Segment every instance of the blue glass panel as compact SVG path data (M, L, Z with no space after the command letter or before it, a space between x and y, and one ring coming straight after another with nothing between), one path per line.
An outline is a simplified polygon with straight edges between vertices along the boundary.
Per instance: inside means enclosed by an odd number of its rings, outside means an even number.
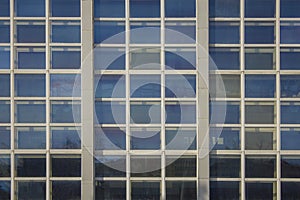
M0 101L0 114L1 112L0 119L0 123L10 123L10 102L8 101Z
M254 18L263 17L267 18L271 18L275 17L275 14L276 0L245 0L245 17Z
M142 21L144 22L131 22L130 25L130 42L136 44L156 44L160 43L160 38L161 40L160 33L160 22L146 22Z
M45 43L45 25L33 25L31 21L28 25L21 25L18 21L17 28L17 42L20 43Z
M97 17L117 17L122 18L120 17L125 17L125 0L94 0L94 16Z
M250 70L273 70L275 67L275 49L253 48L255 49L249 48L248 47L245 51L245 69Z
M29 181L18 181L17 183L18 199L46 199L46 182L41 182L33 181L27 182Z
M240 184L239 182L231 181L211 181L210 184L210 199L213 200L239 200L240 198Z
M125 34L123 33L125 30L125 23L123 22L106 22L108 21L102 22L97 21L95 22L94 23L94 43L100 43L104 42L105 43L120 44L125 43ZM124 34L119 34L122 33Z
M141 17L146 17L144 18L151 17L160 17L160 0L142 0L144 1L136 0L130 0L130 17L134 18Z
M51 148L54 149L80 149L81 147L81 142L80 133L79 127L78 130L75 128L71 128L65 127L67 128L62 127L63 128L59 127L55 128L52 128L51 131Z
M122 150L126 149L126 132L124 129L116 128L97 128L95 132L95 149L98 150Z
M21 17L44 17L45 15L45 0L25 0L27 1L21 0L15 0L15 4L16 16Z
M10 74L0 74L0 97L9 97L10 95Z
M209 164L210 162L210 177L213 178L238 178L240 177L241 165L241 158L238 156L211 156L210 159Z
M248 44L274 44L275 40L274 31L274 24L272 23L246 23L245 30L245 43Z
M161 196L160 187L161 189L160 182L155 182L151 181L153 182L132 182L131 185L131 198L132 200L149 199L160 199Z
M300 105L296 104L293 102L291 103L282 103L281 108L281 123L284 124L300 124L299 111L300 113Z
M296 188L300 188L300 182L281 182L281 199L289 199L293 200L300 199L300 190L298 189L294 189Z
M9 69L10 67L10 49L5 47L0 47L0 69Z
M192 128L179 128L181 129L175 128L169 128L165 130L165 137L166 145L166 149L173 150L195 150L196 148L196 140L197 142L196 130Z
M196 52L192 50L190 51L180 51L185 49L177 49L178 51L170 51L166 50L165 55L165 64L167 69L172 68L170 69L183 70L194 70L196 67Z
M281 159L281 177L284 178L300 178L300 160L298 156L282 156Z
M280 80L281 78L281 97L287 98L290 97L299 97L300 95L300 76L292 75L281 75Z
M194 75L166 75L165 92L165 97L170 98L191 98L195 97L196 93L196 76Z
M186 22L181 22L173 21L171 22L166 22L165 43L170 44L186 44L195 43L196 41L196 23L192 21Z
M272 178L276 177L276 157L274 156L246 156L245 162L246 166L246 178ZM270 199L271 198L267 198L266 199ZM265 198L263 198L261 199L265 199Z
M240 149L240 131L239 129L227 128L219 129L221 128L211 128L210 131L210 148L212 148L215 150L236 150Z
M119 75L104 75L100 77L96 77L95 78L95 89L96 87L95 96L97 98L125 98L125 76Z
M300 132L299 130L295 130L291 129L292 130L281 131L281 149L284 150L300 150L300 144L299 146L300 136Z
M16 170L16 176L19 177L45 177L46 175L46 156L44 155L17 155L15 156Z
M9 17L10 15L10 0L0 0L0 17ZM0 197L1 199L1 195Z
M16 74L15 77L15 94L16 96L27 97L43 97L46 95L45 88L46 86L45 75L39 74L32 75L22 74Z
M16 107L16 122L19 123L45 123L46 121L46 109L45 102L26 101L18 101Z
M160 98L161 94L161 84L160 75L131 75L130 78L130 91L131 97L136 98Z
M52 49L52 59L51 63L52 65L52 69L80 69L81 65L81 51L77 49Z
M60 199L69 200L80 200L81 198L81 181L52 181L52 200L62 200Z
M293 51L295 49L291 49L293 50L289 52L281 52L280 55L280 68L283 70L299 70L300 68L300 64L299 66L300 60L300 52L298 51Z
M95 192L96 199L117 199L121 200L122 199L126 199L126 181L97 181L96 185Z
M20 69L45 69L46 63L46 58L45 49L34 50L30 48L26 51L18 50L17 57L17 68Z
M170 102L172 103L167 103L165 107L166 113L166 123L171 124L192 124L196 123L196 108L195 104L183 104L185 103L180 104L176 104L176 102Z
M3 21L1 22L0 20L0 43L9 43L10 41L10 27L9 22L8 24L5 20L3 23Z
M210 23L209 32L209 43L212 44L236 44L240 42L240 30L239 23L225 22L212 22Z
M131 123L136 124L157 124L161 123L161 119L160 110L161 112L160 105L161 107L160 102L131 102L130 109L130 111Z
M51 0L51 6L52 16L55 17L80 17L80 0Z
M0 181L0 199L5 200L10 200L10 195L11 197L10 192L11 190L10 181Z
M210 59L210 69L213 70L238 70L240 67L240 58L239 60L240 54L239 49L218 48L217 48L210 48L210 53L209 51Z
M259 104L259 105L247 103L249 105L246 105L245 110L246 115L245 116L245 123L248 124L274 124L274 117L277 115L274 115L274 105L270 104Z
M102 156L100 157L96 157L95 162L95 176L98 177L125 177L126 175L126 157L124 156ZM118 167L113 167L116 166Z
M160 134L160 130L158 129L153 128L151 129L144 128L138 129L132 128L131 131L131 140L130 142L132 151L133 150L153 150L160 149L161 145Z
M0 136L1 140L0 145L0 149L10 149L11 144L10 143L11 141L10 136L11 136L10 132L10 128L6 127L0 127Z
M51 37L52 39L51 41L55 43L80 43L81 41L81 32L80 23L76 21L75 22L71 21L65 21L61 22L52 22L52 33Z
M209 17L239 17L240 15L240 1L238 0L210 0L209 3Z
M52 167L51 165L52 172L52 176L55 177L80 177L81 175L81 159L80 155L76 156L72 155L53 155L51 159L51 161Z
M299 44L300 42L299 34L300 30L300 25L292 22L283 22L282 24L281 22L280 33L280 42L283 44Z
M121 124L125 124L125 117L126 109L125 102L95 102L95 106L96 116L97 117L96 122L100 123L101 124L117 124L115 123Z
M53 96L58 97L56 96L63 97L76 97L80 96L80 87L81 83L80 79L80 75L72 74L51 74L50 77L50 86L51 96Z
M181 199L179 198L192 200L193 199L197 199L197 186L196 181L167 181L166 184L166 199L177 200Z
M240 122L240 104L237 102L211 102L210 105L210 116L213 116L220 112L223 112L224 109L226 109L226 113L224 117L224 119L218 118L211 118L210 121L211 124L239 124ZM211 113L214 112L216 113Z
M31 128L24 127L26 128L17 128L16 131L17 148L20 149L45 149L46 147L46 132L45 128L37 128L29 127Z
M300 2L297 0L281 0L280 3L280 17L285 18L296 18L300 17L300 12L299 14L300 6Z
M125 68L125 49L119 48L104 48L100 47L94 49L94 69L97 70L106 70L104 69L111 70L124 70Z
M246 199L249 200L267 199L273 199L274 197L274 193L273 189L274 187L273 183L246 183Z
M196 1L194 0L165 0L165 16L168 17L196 17Z
M272 98L275 96L276 80L276 76L274 75L246 75L245 79L245 92L246 98Z
M1 155L0 158L0 169L1 167L0 173L0 177L10 177L10 156L8 155Z
M81 105L78 102L62 101L52 101L51 104L51 122L54 123L80 123L81 116L80 118Z

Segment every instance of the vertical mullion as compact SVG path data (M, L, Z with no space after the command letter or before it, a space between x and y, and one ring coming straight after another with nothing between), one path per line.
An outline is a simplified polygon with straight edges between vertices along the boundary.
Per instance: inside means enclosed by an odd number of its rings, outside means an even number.
M166 164L165 145L165 115L165 65L165 16L165 4L164 0L160 0L161 13L161 63L161 131L160 129L161 137L161 197L163 200L166 199L166 183L165 179L166 175L165 168Z

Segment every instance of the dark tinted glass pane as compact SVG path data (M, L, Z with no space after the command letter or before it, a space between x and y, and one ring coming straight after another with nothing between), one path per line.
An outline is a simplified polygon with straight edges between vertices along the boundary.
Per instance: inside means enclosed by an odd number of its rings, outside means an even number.
M9 22L5 21L0 21L0 43L9 43L10 41L10 27Z
M44 17L45 15L45 0L25 0L27 1L21 0L15 0L15 8L16 16L21 17Z
M45 88L46 86L45 75L40 75L34 74L36 75L29 74L31 75L20 74L16 74L15 77L15 95L21 97L44 97L46 94Z
M159 21L147 22L143 21L139 21L137 22L131 22L130 25L130 42L136 44L156 44L160 43L161 36L160 35L160 23Z
M34 199L45 200L46 198L46 183L44 182L30 182L18 181L17 183L18 199L29 199L36 200Z
M291 18L300 17L299 8L300 10L300 2L297 0L281 0L280 3L280 17L289 18Z
M20 149L42 149L46 148L46 129L44 128L30 127L19 127L17 128L16 129L16 136L15 140L17 141L16 143L16 147Z
M9 47L0 47L0 61L1 59L0 65L0 69L9 69L10 67L10 51Z
M31 22L33 21L23 22L19 21L18 20L16 30L17 28L17 42L20 43L45 43L45 26L44 22Z
M17 155L16 158L16 176L19 177L45 177L46 175L46 157L43 155Z
M80 0L51 0L51 6L52 16L55 17L79 17L80 15Z
M104 69L111 70L124 70L125 68L125 49L119 48L110 48L98 47L94 49L94 69L97 70L106 70Z
M195 200L197 199L197 189L196 182L188 181L190 182L186 181L182 182L183 181L167 181L166 184L166 194L167 200L180 200L184 199Z
M289 102L291 103L283 102L281 106L281 123L284 124L299 124L300 122L299 114L300 110L300 105L296 102Z
M300 199L300 190L297 188L300 188L300 182L282 182L281 185L281 199L286 200L295 200Z
M169 177L195 177L196 175L196 165L197 167L196 161L196 157L194 156L190 156L172 157L170 156L166 158L166 166L167 164L166 171L166 176Z
M8 74L0 74L0 97L9 97L10 95L10 75Z
M164 148L171 150L195 150L196 148L196 141L197 139L196 134L196 130L193 128L167 128L165 131L165 135L166 147Z
M130 165L131 175L133 177L160 177L161 175L161 157L159 156L149 156L145 155L147 156L131 156L131 167Z
M61 48L59 49L57 48L51 50L52 55L51 59L52 59L51 63L52 65L52 69L80 69L81 65L81 53L80 49L74 48L75 49L67 48L69 49L63 48L65 49Z
M296 129L288 129L286 130L282 130L281 133L281 149L284 150L300 150L300 144L299 146L300 136L300 130Z
M248 150L273 150L275 146L276 142L275 137L273 140L274 130L270 129L261 129L257 128L255 129L246 129L245 138L245 149Z
M126 198L126 182L124 181L97 181L96 184L95 193L96 199L110 199L121 200L125 200Z
M10 134L10 128L8 127L0 127L0 136L1 140L0 145L0 149L10 149L10 141L11 143Z
M0 199L5 200L10 200L10 195L11 197L10 193L11 189L10 181L0 181Z
M267 49L259 48L261 49L255 48L246 48L245 53L246 51L245 58L245 69L250 70L273 70L275 67L275 49Z
M132 128L131 131L131 149L136 150L147 150L160 149L161 145L160 134L160 129L156 128Z
M193 21L189 21L185 22L175 21L169 22L167 21L165 27L166 25L165 39L165 43L170 44L188 44L195 43L196 39L196 23Z
M160 0L142 0L144 1L136 0L130 0L130 17L134 18L139 17L160 17Z
M10 15L10 1L8 0L0 0L0 17L9 17Z
M240 42L239 23L231 22L212 22L210 23L209 32L209 43L212 44L236 44Z
M300 25L294 22L282 22L281 24L280 33L281 43L286 44L298 44L300 43L299 34L298 34L300 30Z
M300 158L297 156L284 156L282 157L281 158L281 177L284 178L300 178Z
M287 98L298 97L300 96L300 76L290 75L283 75L279 78L281 79L280 85L281 83L281 97Z
M280 55L280 68L283 70L299 70L300 68L299 61L300 63L300 53L299 49L295 49L294 48L290 49L282 49Z
M125 76L121 75L105 75L101 76L96 76L95 79L95 88L96 86L95 97L98 98L125 98Z
M116 123L120 124L124 124L125 122L125 115L126 111L125 102L95 102L95 108L97 119L96 118L96 123L105 124L116 124Z
M240 165L241 161L240 157L234 156L211 156L210 159L210 177L213 178L236 178L240 177L240 170L241 166Z
M246 183L246 199L249 200L259 200L274 199L273 196L274 196L273 191L273 187L274 189L273 183Z
M1 112L0 119L0 123L10 123L10 102L8 101L0 101L0 114Z
M226 98L224 97L231 98L240 98L240 75L210 75L209 80L210 89L210 93L211 97L216 98Z
M94 3L94 16L97 17L125 17L125 0L95 0Z
M51 103L51 122L54 123L80 123L81 117L80 110L81 112L81 106L79 102L61 101L54 101L52 102Z
M131 97L136 98L160 98L161 96L161 84L160 75L131 75L130 78L130 91Z
M159 199L161 198L160 191L160 182L132 182L131 185L131 198L132 200L149 199Z
M255 157L253 156L247 156L246 159L246 178L272 178L276 177L276 161L275 157L271 156L266 157L260 156Z
M170 98L190 98L195 97L196 93L196 76L194 75L166 75L165 90L165 97Z
M81 137L80 139L81 134L79 128L58 127L56 128L52 128L51 131L51 148L56 149L80 149L81 147Z
M46 63L46 58L45 49L41 48L18 48L17 51L17 68L20 69L45 69Z
M95 162L95 176L98 177L125 177L126 175L126 157L124 156L106 156L104 157L96 157Z
M106 22L108 21L102 22L96 21L94 24L94 43L102 43L102 42L106 43L110 43L114 44L115 43L120 44L125 43L125 34L119 34L125 31L125 23L123 22Z
M165 16L168 17L195 17L196 15L196 1L194 0L165 0Z
M194 70L196 67L196 54L195 49L189 49L179 48L181 49L171 50L169 51L168 49L166 50L165 55L165 64L166 69L186 70Z
M245 3L245 17L254 18L262 17L271 18L275 16L275 12L276 0L246 0Z
M45 102L25 101L18 101L16 105L16 122L19 123L45 123L46 121L46 109Z
M254 105L248 104L247 106L246 104L245 111L246 115L245 116L245 123L250 124L273 124L274 122L274 105Z
M160 62L161 64L161 60L160 49L156 48L132 48L130 51L130 59L129 57L130 63L130 69L141 70L152 70L154 69L159 70L161 67Z
M209 17L239 17L240 13L240 1L238 0L210 0L209 3Z
M210 105L210 116L212 116L210 120L210 123L213 124L224 124L222 123L229 124L239 124L240 122L240 106L239 102L224 102L218 101L220 102L211 102ZM216 117L217 113L222 113L222 115L220 115ZM226 113L223 112L227 111L226 112Z
M160 110L161 112L160 106L161 108L160 102L131 102L130 109L131 124L157 124L161 123L161 119Z
M222 128L224 129L216 128L211 128L210 131L210 148L212 148L215 150L236 150L240 149L240 131L239 129L231 128Z
M239 49L219 48L210 48L210 53L209 51L210 59L210 70L238 70L240 67L240 58L239 60L240 54Z
M258 22L252 23L248 22L250 23L246 23L245 30L245 43L248 44L274 44L275 39L274 32L274 23L264 23Z
M10 165L11 167L10 160L10 156L8 155L1 155L0 158L0 177L10 177L11 172L10 171Z
M52 200L80 200L81 198L81 182L79 181L52 181Z
M58 97L76 97L80 96L80 75L72 74L51 74L50 77L50 86L51 96Z
M167 102L165 106L166 118L166 123L171 124L192 124L196 123L196 108L195 104L187 102L188 103L169 102Z
M60 156L56 155L58 156L52 156L51 160L52 166L52 176L55 177L80 177L81 175L81 160L80 156L61 155Z
M276 80L276 76L274 75L246 75L245 79L246 79L245 87L246 93L246 98L272 98L275 96Z
M240 189L239 182L229 182L221 181L215 182L217 181L211 181L210 184L210 199L213 200L239 200L240 198Z
M59 21L55 22L53 21L51 26L52 28L52 33L51 38L53 43L80 43L81 39L81 34L80 23L77 21Z
M95 131L95 149L98 150L122 150L126 149L126 133L125 129L115 128L97 128Z

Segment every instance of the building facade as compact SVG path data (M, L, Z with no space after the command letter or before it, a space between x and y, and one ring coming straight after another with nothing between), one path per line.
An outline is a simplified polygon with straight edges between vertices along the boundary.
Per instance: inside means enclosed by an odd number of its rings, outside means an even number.
M200 199L224 200L242 199L285 200L300 199L300 108L300 68L299 63L300 45L300 2L296 0L25 0L0 0L0 199L77 200L99 199L103 200L124 199L131 200L149 199L185 200Z

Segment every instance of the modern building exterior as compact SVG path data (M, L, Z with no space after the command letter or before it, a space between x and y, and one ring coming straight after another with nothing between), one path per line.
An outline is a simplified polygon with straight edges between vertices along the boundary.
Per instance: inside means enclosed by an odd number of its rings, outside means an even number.
M294 0L0 0L0 199L93 200L141 200L177 200L231 200L238 199L289 200L300 199L300 65L300 1Z

